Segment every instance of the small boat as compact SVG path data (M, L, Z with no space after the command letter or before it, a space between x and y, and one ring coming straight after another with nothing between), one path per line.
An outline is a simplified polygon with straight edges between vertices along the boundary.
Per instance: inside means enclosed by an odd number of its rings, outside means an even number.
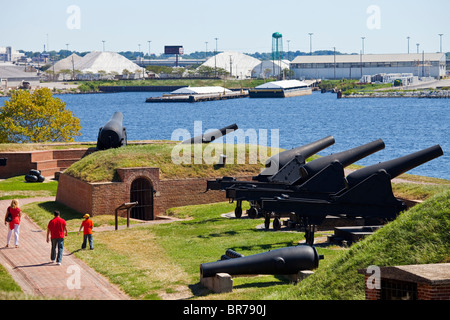
M297 96L308 95L312 94L312 90L311 86L307 83L302 81L296 80L280 80L266 83L249 90L249 94L250 98L281 98Z

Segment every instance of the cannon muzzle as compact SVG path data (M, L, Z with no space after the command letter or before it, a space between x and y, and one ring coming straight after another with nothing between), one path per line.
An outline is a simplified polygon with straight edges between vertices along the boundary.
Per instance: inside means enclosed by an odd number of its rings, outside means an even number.
M263 170L258 176L253 179L263 181L268 177L273 175L277 172L283 167L297 156L301 156L304 164L307 158L313 155L335 143L335 139L331 136L326 137L306 145L300 146L296 148L290 150L286 150L276 155L271 157L266 161L265 165L266 169Z
M310 270L318 268L319 261L324 256L319 256L315 248L311 246L300 245L291 247L272 250L267 252L253 255L201 264L199 269L203 278L212 277L219 273L227 273L231 275L269 274L274 275L280 275L295 274L302 270Z
M426 149L401 157L366 167L353 172L347 176L347 180L349 187L354 186L381 170L385 170L389 175L391 180L392 179L418 166L434 159L444 154L439 144Z
M216 130L214 130L208 133L188 139L182 142L182 144L206 143L209 143L238 129L238 127L235 123L226 127Z
M364 145L356 147L351 149L327 156L322 157L309 162L302 167L300 169L302 180L308 179L316 174L334 161L338 161L344 168L353 163L368 156L373 153L385 148L383 140L379 139Z
M103 127L99 129L99 133L97 143L97 149L102 150L113 148L117 148L123 146L127 144L126 128L123 125L123 114L120 112L115 112L109 121Z

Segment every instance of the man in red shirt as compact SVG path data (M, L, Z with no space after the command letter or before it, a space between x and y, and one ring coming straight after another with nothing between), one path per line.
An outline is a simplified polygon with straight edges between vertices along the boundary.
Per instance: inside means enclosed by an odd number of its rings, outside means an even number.
M59 266L62 260L63 251L64 243L64 236L68 236L67 235L66 221L60 217L60 211L54 211L54 217L49 223L47 229L47 244L49 241L49 235L51 235L51 258L52 262L56 261ZM56 248L58 248L58 253L56 256Z
M92 236L93 222L90 218L90 214L85 214L84 216L85 220L82 222L79 230L77 234L81 231L82 227L83 229L83 238L82 249L86 249L87 240L88 238L89 242L90 250L93 250L93 238Z

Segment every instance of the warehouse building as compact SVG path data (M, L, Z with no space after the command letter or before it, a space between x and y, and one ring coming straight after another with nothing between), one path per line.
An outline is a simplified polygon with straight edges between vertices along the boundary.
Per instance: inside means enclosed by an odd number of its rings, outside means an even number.
M410 73L418 77L432 77L438 79L445 76L446 72L446 58L444 53L424 53L414 54L374 54L352 55L330 55L300 56L296 57L291 63L291 69L297 79L341 79L345 78L350 79L360 79L364 75L370 75L386 73Z
M20 86L25 82L29 84L31 87L35 87L39 85L40 79L37 73L34 69L27 66L19 66L9 63L0 63L0 90L5 90L11 88L16 88Z

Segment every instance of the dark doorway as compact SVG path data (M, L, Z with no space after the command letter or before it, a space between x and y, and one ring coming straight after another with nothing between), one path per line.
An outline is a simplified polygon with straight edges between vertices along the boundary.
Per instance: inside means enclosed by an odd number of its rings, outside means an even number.
M132 208L130 215L131 218L143 220L154 220L153 211L153 194L154 192L152 184L148 179L144 178L138 178L132 182L130 190L130 202L135 202L136 200L139 204Z

